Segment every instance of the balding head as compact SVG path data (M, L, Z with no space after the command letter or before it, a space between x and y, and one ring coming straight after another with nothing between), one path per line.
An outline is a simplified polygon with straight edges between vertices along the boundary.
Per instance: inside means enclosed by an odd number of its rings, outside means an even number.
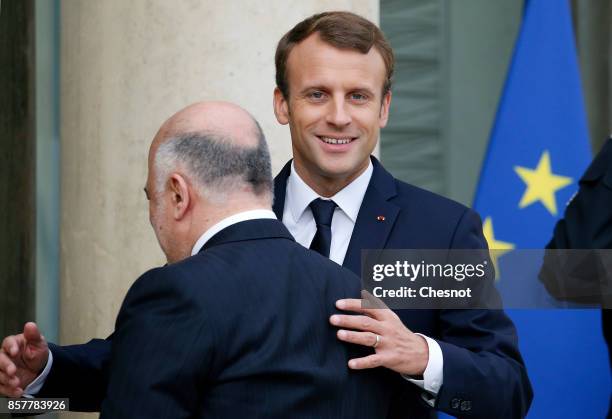
M155 142L162 142L166 139L192 133L206 132L220 136L228 139L238 146L256 146L258 139L261 134L259 126L252 116L244 109L232 103L219 101L211 101L194 103L181 110L165 121L155 137Z
M207 193L210 198L212 192L223 195L234 189L251 185L255 194L272 193L272 181L269 152L261 129L256 121L246 110L232 103L216 101L195 103L181 110L165 121L153 140L149 157L149 168L155 166L157 191L161 191L169 170L181 169L186 170L200 188L202 193Z
M146 190L150 200L150 218L161 246L171 262L187 256L187 252L200 234L213 224L230 215L252 209L270 209L272 201L272 180L270 156L262 131L251 115L242 108L228 102L201 102L186 107L168 119L162 126L152 142L149 154L149 173Z

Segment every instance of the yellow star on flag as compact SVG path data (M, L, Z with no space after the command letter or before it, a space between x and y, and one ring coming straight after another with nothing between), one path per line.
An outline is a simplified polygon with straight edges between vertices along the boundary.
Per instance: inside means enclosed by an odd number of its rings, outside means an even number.
M550 153L545 149L535 169L531 169L519 166L514 167L515 171L525 183L527 187L519 203L519 208L523 208L536 202L540 201L553 216L557 216L557 209L555 192L571 184L573 178L557 175L551 172Z
M515 245L509 242L500 241L495 238L492 219L493 218L487 216L483 224L483 232L489 246L491 259L495 269L496 280L499 276L498 258L514 249Z

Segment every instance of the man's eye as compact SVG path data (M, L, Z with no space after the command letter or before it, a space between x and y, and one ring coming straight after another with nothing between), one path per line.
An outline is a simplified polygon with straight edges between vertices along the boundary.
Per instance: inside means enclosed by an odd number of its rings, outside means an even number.
M363 101L367 99L367 96L363 95L365 94L357 93L352 93L351 95L351 99L357 101Z
M321 99L324 97L324 93L319 91L315 91L313 92L312 92L308 95L313 99Z

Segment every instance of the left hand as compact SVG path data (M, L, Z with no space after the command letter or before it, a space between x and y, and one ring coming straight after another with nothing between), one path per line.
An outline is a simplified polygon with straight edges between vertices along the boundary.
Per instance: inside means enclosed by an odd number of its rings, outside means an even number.
M375 349L375 354L360 358L351 359L348 364L350 369L360 369L375 368L380 366L385 367L404 375L422 375L427 367L429 356L429 349L425 338L410 331L393 311L387 308L362 308L362 299L344 299L336 301L336 307L340 310L360 313L360 315L331 315L330 320L331 324L342 328L336 333L339 339L346 342L372 347L376 344L376 335L379 335L379 342Z

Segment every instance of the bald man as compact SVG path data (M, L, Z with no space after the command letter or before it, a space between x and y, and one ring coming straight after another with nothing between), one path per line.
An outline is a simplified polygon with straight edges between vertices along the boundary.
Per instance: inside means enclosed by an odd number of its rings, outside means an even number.
M337 299L359 296L359 279L326 258L299 245L272 211L272 176L268 148L259 126L246 111L230 103L212 102L191 105L165 122L152 142L149 153L146 189L151 224L169 265L146 272L131 287L121 307L112 339L98 342L100 348L112 347L101 376L89 373L88 363L79 363L79 353L55 346L52 352L61 375L49 375L50 384L65 389L78 404L88 394L103 397L101 418L259 418L370 418L387 416L396 378L386 370L354 371L347 367L349 359L374 352L337 341L335 328L326 320L335 313L334 304ZM30 348L16 357L7 344L5 358L24 359L45 348L36 346L35 325L26 326ZM96 342L87 347L95 352ZM80 382L81 390L72 387Z

